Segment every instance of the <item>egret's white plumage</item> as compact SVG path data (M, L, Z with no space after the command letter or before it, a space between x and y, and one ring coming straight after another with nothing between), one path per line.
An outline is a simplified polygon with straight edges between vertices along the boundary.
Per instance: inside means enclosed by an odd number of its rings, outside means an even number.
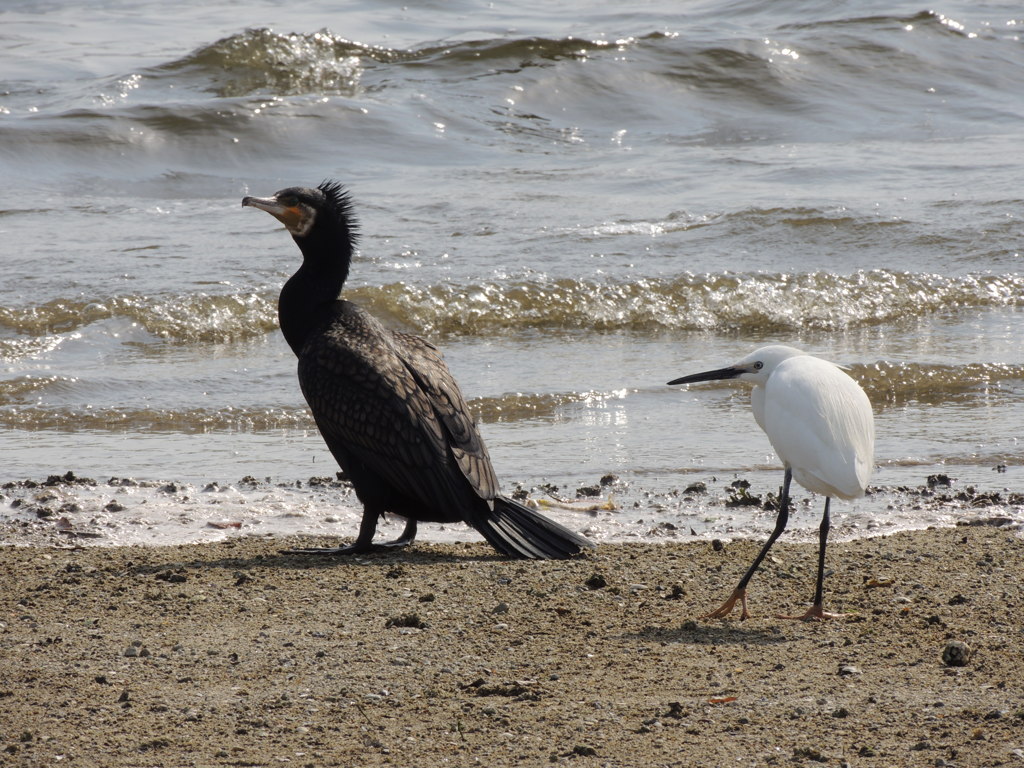
M753 380L752 404L756 421L765 432L779 457L793 472L793 478L806 489L827 496L849 499L863 496L872 471L874 430L870 403L862 388L848 375L834 364L782 344L759 349L737 366L760 360L764 366L754 374L744 374L738 378Z
M788 518L789 480L794 479L805 488L826 497L820 532L819 570L814 605L804 618L826 616L822 609L822 588L825 548L829 526L829 497L852 499L865 494L873 465L874 427L871 405L862 388L836 364L817 358L791 346L771 345L757 350L734 365L672 380L673 384L733 378L753 382L751 399L755 419L767 436L786 469L775 530L729 600L709 616L717 617L726 615L739 599L742 604L742 619L748 616L745 599L746 585L768 550L784 529Z

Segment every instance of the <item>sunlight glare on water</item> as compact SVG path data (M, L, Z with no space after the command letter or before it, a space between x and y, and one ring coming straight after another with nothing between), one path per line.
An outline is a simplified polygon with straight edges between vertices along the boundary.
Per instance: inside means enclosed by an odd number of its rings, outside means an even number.
M667 380L740 358L763 343L784 341L845 365L867 390L877 417L877 494L837 511L840 536L954 522L978 511L901 496L936 474L1001 497L997 512L1021 519L1024 416L1020 168L1024 100L1019 7L1006 2L954 3L932 12L905 3L811 8L802 3L652 3L626 9L582 2L433 6L248 3L241 7L197 3L82 6L65 0L19 0L0 9L0 234L0 442L4 458L0 510L5 542L66 524L103 533L95 541L166 541L303 530L352 534L358 507L350 492L307 482L336 472L297 387L294 358L277 329L276 295L301 258L282 226L239 205L241 197L336 177L351 189L362 234L345 295L392 326L438 342L474 410L505 488L566 499L594 487L616 510L553 510L550 514L601 539L762 532L767 515L725 504L733 481L746 478L759 495L778 489L778 463L750 416L748 391L733 385L666 387ZM98 483L61 485L59 501L39 502L33 483L69 471ZM107 511L110 477L138 480L121 515ZM241 527L204 528L212 509ZM427 538L462 534L425 528ZM167 495L167 482L191 489ZM685 493L698 480L709 492Z

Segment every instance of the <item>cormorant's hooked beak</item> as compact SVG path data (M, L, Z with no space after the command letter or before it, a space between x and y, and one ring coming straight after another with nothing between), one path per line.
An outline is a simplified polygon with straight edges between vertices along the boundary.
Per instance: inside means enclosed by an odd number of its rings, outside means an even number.
M288 208L281 203L274 197L265 198L259 197L247 196L242 199L242 207L250 206L265 211L269 213L287 225L288 223L287 219L299 216L299 211L297 207Z
M289 206L284 205L275 197L266 198L247 196L242 199L242 207L253 207L269 213L283 223L292 234L304 234L308 229L307 218L308 214L297 205Z
M730 379L735 378L743 374L749 372L744 368L736 365L694 374L675 379L669 382L668 385L676 385L715 380Z

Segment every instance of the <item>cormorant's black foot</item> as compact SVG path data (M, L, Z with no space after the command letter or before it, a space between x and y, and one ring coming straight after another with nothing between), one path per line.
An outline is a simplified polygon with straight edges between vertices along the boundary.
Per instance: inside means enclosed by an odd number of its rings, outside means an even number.
M378 545L362 545L355 544L338 547L308 548L298 548L281 550L281 554L306 555L333 556L358 555L370 552L378 548Z
M364 543L357 541L352 544L339 547L315 548L300 548L281 550L282 554L316 555L323 556L340 556L364 554L376 551L384 551L403 548L413 544L415 537L415 526L413 525L413 531L410 537L409 532L409 525L398 539L392 541L377 543Z

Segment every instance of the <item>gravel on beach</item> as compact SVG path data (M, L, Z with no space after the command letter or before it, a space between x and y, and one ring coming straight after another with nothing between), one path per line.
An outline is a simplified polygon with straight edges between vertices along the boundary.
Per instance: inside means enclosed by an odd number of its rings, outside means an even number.
M749 621L698 619L725 599L761 544L756 541L602 545L595 553L571 562L525 562L500 559L484 544L438 544L347 559L299 557L278 552L299 540L241 537L219 543L171 547L4 547L0 553L0 764L15 766L517 766L559 763L583 766L973 766L1024 765L1024 539L1016 528L979 525L901 533L829 545L826 609L846 613L845 619L803 623L773 617L802 612L813 590L816 544L778 543L751 584Z

